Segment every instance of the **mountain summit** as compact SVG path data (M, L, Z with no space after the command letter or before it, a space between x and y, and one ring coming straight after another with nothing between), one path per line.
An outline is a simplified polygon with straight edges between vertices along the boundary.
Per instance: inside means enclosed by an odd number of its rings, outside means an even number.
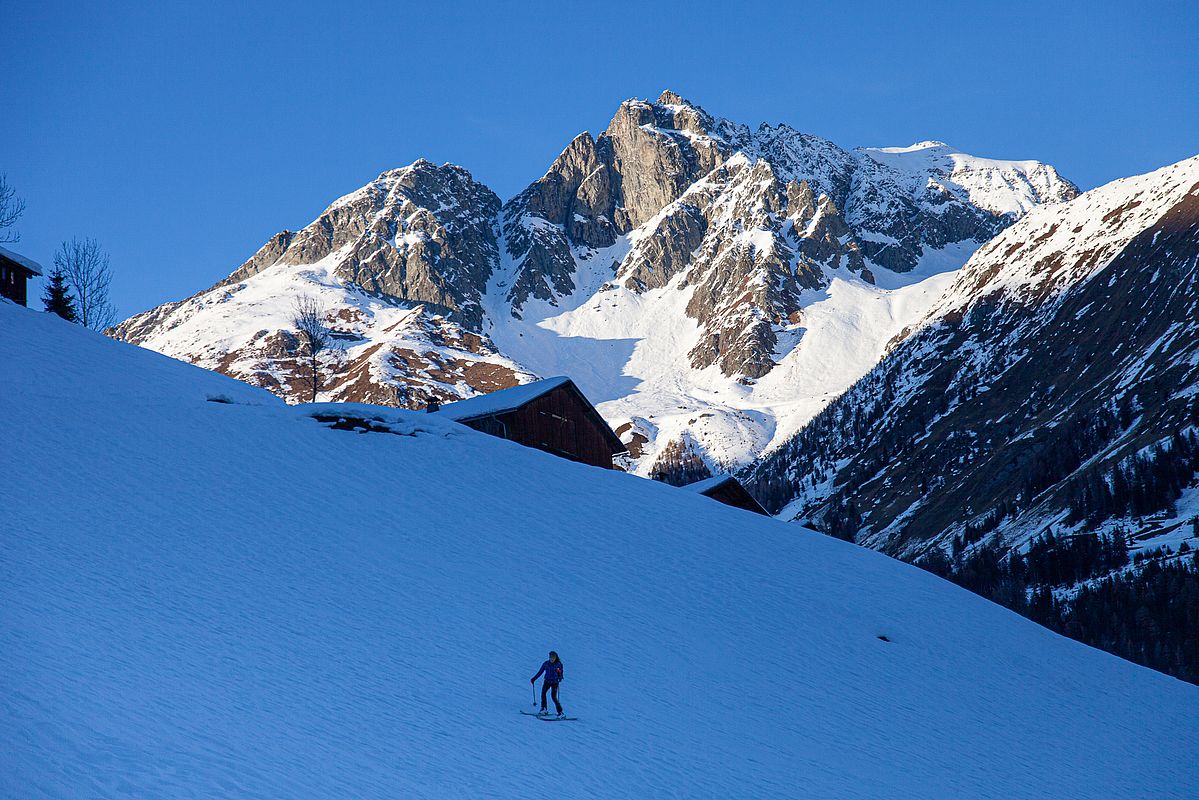
M344 196L299 232L281 231L232 274L207 291L135 316L118 326L116 336L266 387L293 401L307 394L288 315L297 296L319 297L340 346L329 353L323 398L418 407L431 399L452 400L551 374L571 374L631 446L630 468L648 475L681 453L715 471L742 465L784 440L878 361L888 341L923 314L972 251L1034 206L1068 201L1077 190L1041 162L983 160L930 141L912 147L849 150L781 124L750 129L666 91L656 101L626 100L600 135L578 134L538 179L505 204L461 167L417 161Z

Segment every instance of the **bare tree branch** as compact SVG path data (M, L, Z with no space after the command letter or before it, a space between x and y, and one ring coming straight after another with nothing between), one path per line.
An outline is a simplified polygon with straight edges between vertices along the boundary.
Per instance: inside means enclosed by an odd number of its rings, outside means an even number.
M117 321L117 312L109 298L109 289L112 277L108 254L102 251L97 241L90 238L80 239L75 238L63 242L54 257L55 268L63 271L75 295L77 318L80 323L93 330L102 331L115 325Z
M332 337L330 331L325 322L326 310L317 299L306 295L295 299L292 322L306 351L309 360L311 389L311 402L315 402L320 386L319 354L330 346Z
M20 233L6 230L16 223L25 211L25 203L23 199L17 196L14 188L8 183L6 175L0 174L0 242L16 242L20 240Z

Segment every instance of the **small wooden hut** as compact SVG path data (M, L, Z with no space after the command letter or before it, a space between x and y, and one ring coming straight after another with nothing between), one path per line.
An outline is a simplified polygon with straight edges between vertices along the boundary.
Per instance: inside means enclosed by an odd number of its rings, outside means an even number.
M430 412L466 425L482 432L575 461L609 469L613 469L613 456L624 451L625 447L600 414L568 377L553 377L445 405Z
M34 261L0 246L0 295L22 305L27 305L27 282L30 278L42 275L41 267Z
M769 516L768 512L744 487L733 475L726 474L713 477L686 485L681 488L706 496L724 504L756 513Z

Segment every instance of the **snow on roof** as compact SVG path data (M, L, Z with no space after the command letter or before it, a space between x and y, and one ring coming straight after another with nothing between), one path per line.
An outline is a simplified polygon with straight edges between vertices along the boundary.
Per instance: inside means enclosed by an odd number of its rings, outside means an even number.
M459 422L515 410L561 386L571 383L570 377L558 376L516 386L449 404L434 413Z
M698 493L704 494L717 488L731 481L737 482L736 478L730 474L723 474L682 486L681 488Z
M42 268L38 263L26 257L4 248L0 246L0 257L3 257L16 263L38 276L43 275Z

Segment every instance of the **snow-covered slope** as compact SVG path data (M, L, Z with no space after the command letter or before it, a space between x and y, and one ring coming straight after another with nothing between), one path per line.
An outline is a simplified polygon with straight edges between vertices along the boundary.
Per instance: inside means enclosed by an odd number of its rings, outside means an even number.
M786 439L876 362L890 340L923 315L973 249L1037 204L1061 202L1077 192L1050 167L1039 162L983 160L928 141L909 148L849 150L784 125L751 128L713 115L669 91L655 101L627 100L599 136L583 133L572 140L541 177L504 205L460 167L422 162L386 174L334 203L304 230L281 232L231 276L206 293L143 313L117 327L120 338L254 382L292 400L308 398L306 372L298 367L287 316L296 295L320 293L346 345L330 355L328 389L321 397L418 407L431 398L454 399L545 375L570 373L631 446L628 468L651 474L665 450L681 448L719 472L745 463Z
M1019 217L1059 193L1061 180L1052 167L1035 161L1015 161L981 158L963 153L942 142L927 141L901 148L862 148L859 152L893 170L905 190L913 197L930 189L995 214Z
M1199 689L1069 641L934 577L875 553L656 483L571 463L423 415L378 407L345 406L340 413L376 417L390 434L336 431L314 420L330 406L287 406L265 391L96 335L48 316L0 302L0 358L5 376L0 469L7 487L0 539L0 790L3 797L510 798L549 793L556 797L1191 798L1199 777L1191 746L1199 734ZM550 647L561 653L567 670L561 698L578 722L547 723L515 713L530 704L529 678Z
M1049 529L1068 536L1122 529L1149 547L1186 538L1197 508L1188 491L1179 507L1156 498L1132 516L1108 501L1136 457L1152 459L1175 490L1195 483L1186 438L1199 431L1199 156L1146 174L1118 180L1061 205L1038 208L979 249L910 337L801 434L755 467L751 478L769 504L789 519L828 521L867 544L912 558L934 549L949 550L953 537L988 538L1006 548L1021 547Z

